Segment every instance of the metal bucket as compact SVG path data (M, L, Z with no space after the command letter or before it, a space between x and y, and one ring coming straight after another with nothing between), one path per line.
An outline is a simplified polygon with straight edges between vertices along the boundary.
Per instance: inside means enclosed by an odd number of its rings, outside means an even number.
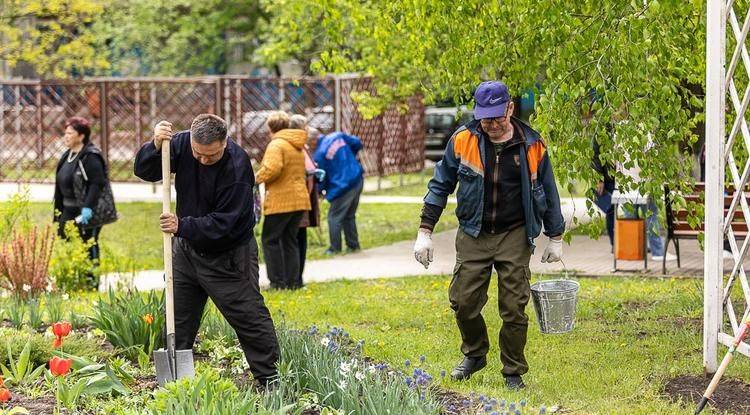
M531 285L531 291L534 305L541 332L547 334L558 334L570 332L574 328L577 300L577 295L580 286L578 282L565 279L559 279L555 280L547 280L537 282Z

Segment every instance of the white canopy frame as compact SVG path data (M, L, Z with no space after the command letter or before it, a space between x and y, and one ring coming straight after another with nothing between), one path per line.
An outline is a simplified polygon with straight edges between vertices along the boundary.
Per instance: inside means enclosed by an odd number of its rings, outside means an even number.
M705 105L706 149L704 270L704 349L703 358L705 371L710 374L715 373L718 367L718 348L720 344L731 345L739 327L750 311L750 286L743 264L750 242L747 235L738 246L731 223L737 209L741 209L745 218L750 218L750 210L744 190L750 176L750 158L745 162L741 172L733 153L734 143L741 139L746 149L750 150L750 130L745 116L750 103L750 83L746 80L750 74L750 56L745 46L750 28L750 8L745 13L742 27L736 13L734 0L707 0L706 79L706 101ZM723 240L726 235L733 255L733 267L725 280L722 253ZM728 209L724 210L724 191L725 171L728 166L735 191ZM744 302L744 310L736 310L731 298L732 289L738 281L741 285ZM726 40L730 36L737 41L729 65L726 66ZM738 70L744 66L746 87L741 95L737 88ZM727 110L735 116L727 136L726 130ZM743 343L737 348L740 353L750 356L750 345ZM729 321L729 327L724 327L723 320L726 315ZM732 105L727 109L727 92Z

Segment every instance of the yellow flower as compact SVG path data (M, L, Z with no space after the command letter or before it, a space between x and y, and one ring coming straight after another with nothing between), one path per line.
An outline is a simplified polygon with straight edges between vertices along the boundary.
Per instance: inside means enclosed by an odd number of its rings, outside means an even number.
M154 322L154 318L152 314L149 313L143 316L142 317L142 318L146 324L150 325Z

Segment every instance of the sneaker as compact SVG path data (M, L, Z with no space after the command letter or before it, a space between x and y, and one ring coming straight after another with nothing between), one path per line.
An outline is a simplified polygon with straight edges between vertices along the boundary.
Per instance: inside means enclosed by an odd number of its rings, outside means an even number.
M465 357L461 363L453 369L451 373L451 377L455 380L466 380L470 379L471 375L476 372L482 369L486 366L487 361L485 356L475 358L469 357Z
M511 375L509 376L505 376L505 384L507 388L513 391L517 391L525 388L526 387L520 375Z
M732 252L727 250L723 250L723 254L722 255L725 260L729 259L730 260L734 259Z
M677 260L677 256L673 254L669 253L667 253L665 254L666 258L666 261L673 261ZM652 260L655 261L660 261L664 260L664 256L652 256Z

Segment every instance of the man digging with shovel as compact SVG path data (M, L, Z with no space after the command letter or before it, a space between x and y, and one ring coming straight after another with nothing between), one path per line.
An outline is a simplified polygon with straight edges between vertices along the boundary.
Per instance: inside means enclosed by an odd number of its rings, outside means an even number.
M177 214L163 213L160 218L160 227L163 232L173 234L172 247L174 282L174 297L175 343L178 351L191 349L198 331L204 307L209 297L236 332L254 378L265 388L277 375L276 364L280 353L273 323L259 288L258 248L252 231L255 224L252 195L254 176L248 156L242 148L227 136L227 127L224 120L212 114L201 114L193 120L190 130L172 134L172 124L163 120L154 129L154 138L140 149L136 157L134 171L143 180L154 182L162 180L162 144L167 141L171 170L175 175Z
M562 256L561 236L565 227L551 164L539 134L521 121L512 117L514 106L505 83L490 80L479 85L475 93L474 120L457 130L449 141L442 160L437 163L424 200L420 227L414 249L416 260L428 267L433 258L432 231L447 203L448 196L458 187L456 214L460 225L456 240L457 258L449 293L450 302L462 337L461 351L466 356L451 373L454 379L463 380L485 367L489 344L487 329L481 312L488 299L487 295L493 265L499 276L499 310L503 323L500 333L500 358L503 364L502 372L507 388L518 389L525 387L521 377L529 369L524 353L527 338L528 318L524 311L530 297L530 279L529 262L534 246L534 239L540 234L543 223L549 241L542 257L542 262L557 262Z

